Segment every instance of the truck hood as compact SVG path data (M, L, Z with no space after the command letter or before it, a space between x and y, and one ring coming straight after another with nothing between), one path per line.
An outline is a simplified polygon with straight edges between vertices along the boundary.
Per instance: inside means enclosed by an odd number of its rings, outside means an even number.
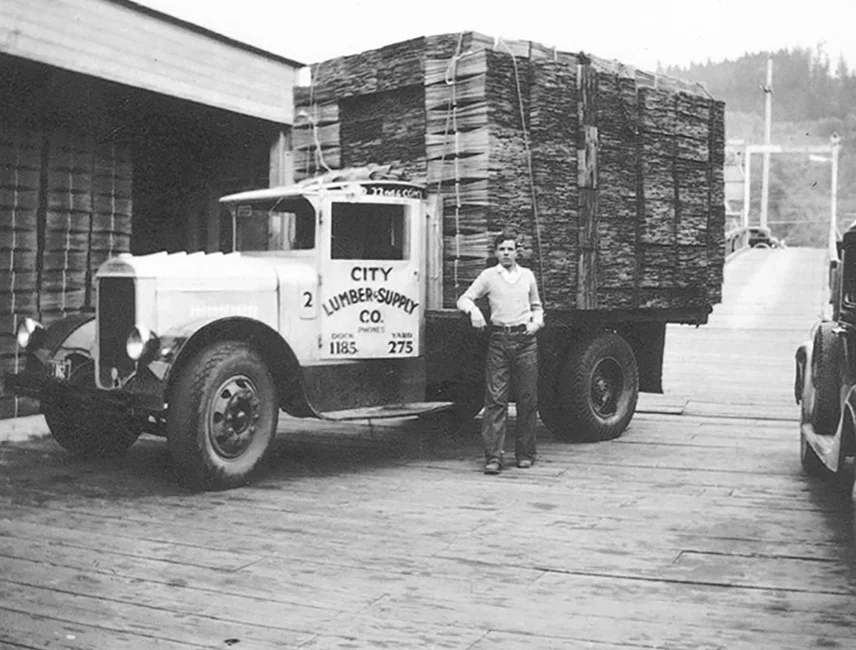
M305 267L304 263L279 257L252 257L237 253L159 253L137 256L122 254L104 263L98 271L98 277L133 277L145 280L155 280L159 289L194 290L216 289L222 291L234 290L247 291L275 291L279 283L278 277L285 267Z

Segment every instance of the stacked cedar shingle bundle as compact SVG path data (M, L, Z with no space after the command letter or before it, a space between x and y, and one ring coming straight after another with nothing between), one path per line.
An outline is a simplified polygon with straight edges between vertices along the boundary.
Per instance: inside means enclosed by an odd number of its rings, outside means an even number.
M712 305L720 300L724 239L724 107L699 88L671 79L658 78L618 64L550 50L536 44L496 40L474 33L425 37L313 66L313 86L296 89L295 168L300 179L331 168L390 163L441 196L444 220L444 304L448 307L489 260L492 235L511 225L525 236L524 261L540 277L549 310L676 309Z
M22 370L23 358L17 349L15 333L19 321L28 315L47 325L67 315L77 313L86 305L94 305L94 277L98 267L110 256L129 250L131 223L131 160L127 149L111 143L96 143L91 137L73 136L59 130L51 133L17 128L0 131L0 378ZM0 394L0 418L35 412L36 403Z
M84 305L93 305L94 276L99 266L112 256L129 250L131 226L131 161L127 150L110 143L94 143L92 136L71 136L59 131L48 138L46 166L46 213L39 282L39 310L42 321L46 325L71 313L78 313Z
M0 133L0 377L22 370L24 360L17 350L15 334L19 321L26 315L35 314L37 309L37 278L38 234L36 215L39 207L41 140L37 133L6 130ZM0 418L17 414L19 405L12 396L0 396ZM36 404L28 403L24 412L31 413L36 412Z

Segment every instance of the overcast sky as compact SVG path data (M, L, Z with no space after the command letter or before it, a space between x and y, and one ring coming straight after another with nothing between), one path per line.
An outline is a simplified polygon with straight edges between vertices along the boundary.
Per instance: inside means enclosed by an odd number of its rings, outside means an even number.
M571 0L430 0L421 3L403 0L134 0L158 10L276 54L307 63L358 52L416 36L470 30L511 39L532 40L567 51L583 51L645 69L653 69L659 64L681 64L738 57L744 53L773 50L785 47L823 45L834 63L841 52L853 69L856 65L856 0L814 0L805 3L792 0L606 0L582 3Z

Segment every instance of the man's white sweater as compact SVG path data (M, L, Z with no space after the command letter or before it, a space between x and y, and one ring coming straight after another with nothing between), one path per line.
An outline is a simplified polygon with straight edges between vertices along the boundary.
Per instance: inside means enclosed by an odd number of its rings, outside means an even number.
M543 324L543 311L534 274L528 269L516 264L508 270L498 263L496 266L483 270L457 302L458 309L469 314L477 308L474 301L487 296L490 307L492 324L506 326L514 326L533 322L539 325Z

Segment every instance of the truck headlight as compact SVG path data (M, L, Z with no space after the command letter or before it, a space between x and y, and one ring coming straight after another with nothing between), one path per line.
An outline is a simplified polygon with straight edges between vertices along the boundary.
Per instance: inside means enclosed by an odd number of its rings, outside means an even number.
M160 344L158 337L145 326L137 324L130 332L126 341L126 353L131 360L138 362L147 358L152 358L157 354Z
M37 345L44 335L45 330L41 323L29 317L25 317L18 325L16 335L18 345L23 349L27 349L28 347Z

